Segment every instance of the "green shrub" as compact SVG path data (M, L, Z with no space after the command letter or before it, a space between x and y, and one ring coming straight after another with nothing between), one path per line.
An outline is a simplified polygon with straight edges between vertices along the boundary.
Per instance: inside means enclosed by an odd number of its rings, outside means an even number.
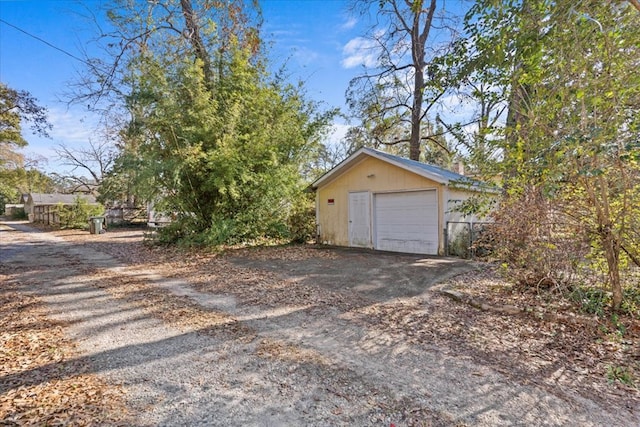
M168 244L176 243L182 246L207 246L212 247L224 245L245 245L283 243L289 241L299 243L307 242L315 237L315 207L313 194L293 194L291 199L282 203L274 201L252 208L248 206L233 212L213 215L208 225L195 215L182 215L174 218L172 222L153 233L153 240L159 243Z
M16 208L11 217L12 220L24 220L28 219L28 215L25 210L24 208Z
M87 229L89 217L101 215L104 211L104 207L101 205L91 205L84 199L80 197L76 197L74 204L68 205L58 204L57 209L60 221L60 227L64 229Z
M594 314L598 316L604 316L611 303L612 296L610 292L601 287L582 285L576 285L569 294L569 298L580 305L580 310L587 314ZM623 302L620 311L621 314L627 315L636 318L640 318L640 289L636 286L630 285L623 288Z
M570 294L570 299L578 303L582 312L589 314L595 314L599 316L603 316L606 308L610 303L611 296L608 292L601 288L597 288L588 286L577 286Z
M458 232L453 235L453 239L448 243L448 254L451 256L455 256L463 258L470 258L470 240L469 229L465 226L463 230Z
M623 301L621 307L621 312L629 315L636 318L640 318L640 284L635 284L637 285L630 284L623 289Z
M306 194L300 197L293 203L290 214L288 218L287 225L291 241L297 243L305 243L315 238L316 234L316 229L315 206L313 194Z

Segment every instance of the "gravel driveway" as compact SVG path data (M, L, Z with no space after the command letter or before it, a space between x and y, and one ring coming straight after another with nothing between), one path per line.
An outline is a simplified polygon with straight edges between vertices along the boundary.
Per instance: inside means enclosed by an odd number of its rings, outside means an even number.
M488 426L511 425L588 426L640 424L638 412L613 410L569 390L522 382L472 358L433 344L397 341L383 331L367 328L362 320L362 308L391 298L421 303L429 298L429 286L455 272L473 268L468 263L371 252L335 250L331 256L300 262L293 260L272 261L237 255L229 258L229 268L238 269L238 282L226 286L243 285L241 275L263 271L272 280L309 290L308 303L285 306L253 303L230 292L211 292L201 283L211 278L179 278L133 264L123 264L108 255L14 223L0 225L0 261L11 269L13 280L24 284L24 290L45 299L53 319L66 321L68 334L79 345L81 359L111 384L123 387L137 425L283 426L288 425L397 425ZM338 292L345 303L314 304L314 298ZM0 379L0 394L7 392L18 377ZM145 305L146 294L160 302ZM196 312L198 321L180 321ZM149 293L127 291L134 286Z

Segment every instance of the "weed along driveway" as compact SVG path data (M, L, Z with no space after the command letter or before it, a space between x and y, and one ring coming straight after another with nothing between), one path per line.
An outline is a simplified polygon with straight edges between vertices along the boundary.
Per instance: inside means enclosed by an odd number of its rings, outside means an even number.
M3 323L15 318L15 324L3 325L0 382L0 418L17 424L92 419L94 424L239 426L338 425L371 426L465 426L534 425L631 426L640 424L637 394L571 369L563 354L547 352L548 336L531 330L527 319L495 317L441 296L436 289L452 279L483 274L466 261L374 252L300 246L234 250L219 254L144 246L139 230L122 230L94 236L82 231L42 232L21 223L0 223L0 294L4 301L26 301L21 305L5 303L1 306ZM33 337L39 333L51 358L31 357L19 363L4 363L20 353L12 346L17 336ZM43 390L75 383L64 390L65 399L57 403L42 402ZM11 315L18 307L24 314L40 306L44 310L36 323ZM83 382L93 386L91 405L78 405ZM46 322L58 327L63 333L45 340ZM39 350L29 345L20 349L22 355Z

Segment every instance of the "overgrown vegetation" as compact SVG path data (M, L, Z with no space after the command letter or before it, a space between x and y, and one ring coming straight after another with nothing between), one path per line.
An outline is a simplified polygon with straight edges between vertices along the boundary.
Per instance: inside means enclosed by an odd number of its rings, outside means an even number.
M535 287L556 287L564 290L587 285L593 289L607 288L607 300L615 311L622 310L626 289L640 286L635 272L640 267L640 239L637 231L640 221L640 119L636 108L640 103L640 76L633 71L638 68L640 27L638 12L625 2L609 2L528 1L508 2L477 1L468 17L469 43L461 45L470 60L465 71L467 79L491 78L502 88L508 108L506 126L495 133L494 141L503 153L494 170L502 174L505 196L495 216L494 247L517 281Z
M13 220L26 220L28 219L28 215L24 208L19 208L14 210L11 216L12 221Z
M127 49L113 51L112 75L98 74L94 76L101 97L105 88L100 82L107 78L116 88L110 94L126 94L116 99L131 116L131 120L122 128L120 148L113 170L105 177L101 189L106 199L129 199L129 194L135 193L138 199L153 201L157 211L174 217L172 223L158 231L159 241L193 245L218 245L274 239L305 240L310 233L302 213L307 197L303 191L307 184L301 173L321 146L320 142L335 112L322 110L318 104L306 99L303 86L289 83L278 74L271 74L264 48L259 37L259 20L256 5L248 2L220 3L163 0L159 2L128 4L114 1L107 13L111 23L118 30L104 39L126 40ZM167 23L178 32L167 30Z
M307 192L301 197L296 199L295 203L291 208L288 220L289 237L292 242L297 243L306 243L316 238L315 198L313 193Z
M58 204L56 208L60 223L60 228L65 229L73 228L74 229L86 229L88 226L88 221L90 217L100 215L104 213L104 206L91 204L87 200L80 197L76 197L74 204L70 205Z

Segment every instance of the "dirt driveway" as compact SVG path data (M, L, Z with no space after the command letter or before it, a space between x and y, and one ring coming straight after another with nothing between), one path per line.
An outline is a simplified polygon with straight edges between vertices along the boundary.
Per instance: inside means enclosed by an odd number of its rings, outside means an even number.
M429 290L434 283L474 267L459 261L327 248L280 248L235 251L224 256L195 253L185 255L159 248L144 248L136 231L93 236L81 232L39 233L22 224L0 223L0 293L6 285L45 302L51 320L63 323L67 335L77 346L77 353L43 367L19 367L0 376L0 416L17 420L23 399L34 398L40 385L76 376L75 365L102 378L107 387L122 390L121 398L129 413L119 423L138 425L179 425L270 426L303 425L395 426L416 425L459 426L536 425L563 426L640 425L640 416L634 400L619 399L617 406L581 391L570 372L554 361L541 360L521 366L507 351L478 355L471 344L488 345L483 334L492 332L470 324L465 309Z
M331 248L314 248L320 256L301 259L275 259L271 257L257 258L251 254L251 250L243 251L242 256L233 255L228 258L234 265L273 272L311 286L319 286L332 291L347 290L373 301L381 302L395 298L405 298L423 295L435 284L442 283L451 278L475 269L472 262L456 258L435 257L423 255L400 254L359 249L335 247ZM332 256L322 256L329 252Z

